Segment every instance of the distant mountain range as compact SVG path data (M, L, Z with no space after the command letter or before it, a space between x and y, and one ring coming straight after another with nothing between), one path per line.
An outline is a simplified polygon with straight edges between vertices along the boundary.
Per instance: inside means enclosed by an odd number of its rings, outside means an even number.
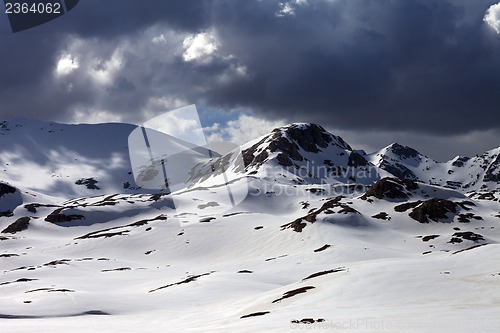
M385 176L390 176L453 189L465 193L473 191L487 192L500 189L500 147L473 157L456 156L453 160L443 163L437 162L409 147L394 143L376 152L370 154L354 149L340 137L329 133L319 125L302 123L276 128L271 133L241 146L245 166L225 167L235 176L248 175L271 176L301 184L336 183L351 184L356 183L368 185ZM70 125L27 120L17 120L0 122L0 179L53 197L72 198L103 193L141 193L145 191L135 186L127 150L127 138L134 126L127 124Z
M500 147L471 158L457 156L453 160L442 163L437 162L420 153L413 148L394 143L376 152L370 154L354 149L341 138L328 132L318 125L312 124L293 124L275 129L272 133L243 146L243 152L245 164L245 171L249 174L256 174L262 169L277 166L285 169L291 174L296 175L295 180L299 183L311 183L330 182L370 184L382 177L390 176L402 179L409 179L422 183L441 186L462 192L499 190L500 186Z

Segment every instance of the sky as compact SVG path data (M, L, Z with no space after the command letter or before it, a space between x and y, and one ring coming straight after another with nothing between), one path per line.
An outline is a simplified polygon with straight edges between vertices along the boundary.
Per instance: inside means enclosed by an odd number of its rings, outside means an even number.
M48 23L29 30L12 33L6 14L0 12L0 120L21 117L71 123L94 123L115 121L139 124L167 111L191 104L197 104L209 137L242 143L270 131L274 127L293 122L314 122L344 138L353 147L371 152L395 142L410 146L428 156L441 161L460 155L473 156L500 145L500 5L497 0L206 0L193 1L172 0L82 0L72 11Z

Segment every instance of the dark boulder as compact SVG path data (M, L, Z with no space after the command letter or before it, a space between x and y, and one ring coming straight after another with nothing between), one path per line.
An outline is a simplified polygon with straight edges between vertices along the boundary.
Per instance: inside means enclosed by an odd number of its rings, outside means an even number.
M449 200L441 199L436 199L434 198L427 201L422 202L419 206L415 207L409 215L413 219L421 223L428 223L431 221L439 222L439 220L446 219L448 218L447 213L457 214L457 204Z
M22 217L18 219L14 222L15 223L10 224L7 228L2 231L2 233L7 233L14 234L18 232L20 232L27 229L29 225L30 217Z
M8 211L0 211L0 217L10 217L14 215L12 211L10 210L6 210Z
M75 214L69 215L63 214L61 213L64 208L60 208L49 214L45 219L45 221L53 223L60 223L67 222L75 220L83 220L86 218L82 215Z
M413 202L409 202L398 205L394 207L394 210L397 212L404 212L408 210L409 209L414 208L421 204L423 202L419 200L420 201Z
M1 183L0 181L0 197L7 194L14 193L16 192L16 188L4 183Z
M360 198L365 200L369 197L375 197L379 199L408 199L410 196L408 192L414 190L418 188L418 184L413 181L408 179L386 178L382 178L372 185L370 187L366 193Z
M465 231L467 232L457 232L452 235L452 237L458 237L466 240L475 241L473 242L483 241L485 240L483 236L479 234L474 233L470 231Z
M83 185L87 187L87 189L95 190L99 190L100 189L96 184L99 182L93 178L83 178L78 180L74 183L77 185Z

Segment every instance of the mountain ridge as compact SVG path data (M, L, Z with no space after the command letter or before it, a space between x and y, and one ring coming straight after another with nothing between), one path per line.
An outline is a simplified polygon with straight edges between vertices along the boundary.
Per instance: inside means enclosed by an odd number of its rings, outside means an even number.
M500 186L500 147L488 151L474 157L458 157L446 162L437 162L414 149L395 142L376 152L367 154L363 151L354 149L342 138L327 131L318 124L294 123L274 129L271 133L264 135L241 146L243 165L225 166L234 177L258 175L286 182L319 184L324 183L360 184L369 185L381 178L389 176L407 178L424 183L442 186L464 192L481 191L485 192L497 190ZM135 186L127 150L126 138L135 126L121 123L69 125L21 119L0 122L0 137L2 144L0 151L0 165L4 166L0 179L15 185L32 184L28 189L52 196L74 197L110 193L152 193Z
M288 170L299 169L303 168L306 173L310 173L307 166L300 162L313 160L315 166L327 173L335 169L332 177L327 177L323 174L316 177L302 177L302 181L316 183L320 181L360 182L354 177L336 177L350 168L353 174L372 168L372 176L361 182L368 185L383 176L393 176L403 179L408 178L421 182L445 187L465 192L472 191L489 191L498 189L500 185L500 147L488 151L475 157L458 157L446 162L437 162L408 146L404 146L398 143L393 143L376 152L369 154L359 150L355 150L340 137L328 132L319 125L302 123L286 125L276 129L269 134L242 146L243 157L246 165L245 170L255 175L263 163L272 161ZM293 134L299 129L308 135L309 141L303 141L305 136L298 136ZM307 156L310 152L321 155L322 159L312 159ZM480 174L474 182L467 179ZM336 150L325 152L331 146L335 146ZM321 140L316 139L324 137L328 138L328 142ZM357 171L358 167L367 167Z

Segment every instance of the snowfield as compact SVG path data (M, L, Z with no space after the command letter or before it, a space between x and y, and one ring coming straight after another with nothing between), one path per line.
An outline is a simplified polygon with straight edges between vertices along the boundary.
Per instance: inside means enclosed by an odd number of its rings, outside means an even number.
M2 124L0 131L0 298L1 332L245 332L328 331L391 332L496 332L500 331L500 148L471 159L458 158L446 163L434 162L408 147L391 145L372 155L352 149L346 142L313 124L292 124L240 147L246 165L227 165L227 173L233 191L242 191L244 200L234 208L226 202L227 190L218 177L202 177L190 188L172 193L145 191L135 186L127 155L127 136L134 127L125 124L67 125L18 120Z

